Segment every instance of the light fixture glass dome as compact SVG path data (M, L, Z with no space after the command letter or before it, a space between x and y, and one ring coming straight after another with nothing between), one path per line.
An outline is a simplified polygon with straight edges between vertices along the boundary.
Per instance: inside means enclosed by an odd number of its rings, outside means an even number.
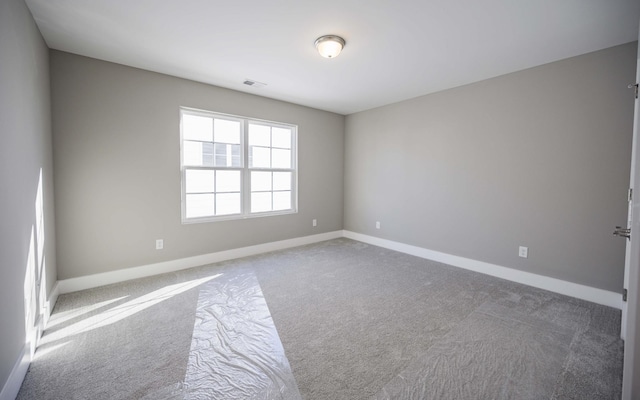
M332 35L326 35L319 38L315 41L315 45L320 55L326 58L333 58L339 55L345 45L344 39L338 36Z

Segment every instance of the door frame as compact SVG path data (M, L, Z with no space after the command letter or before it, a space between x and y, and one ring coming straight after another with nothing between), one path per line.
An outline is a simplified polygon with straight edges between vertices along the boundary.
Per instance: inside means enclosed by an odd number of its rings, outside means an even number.
M629 400L640 398L640 352L640 317L639 313L640 267L640 240L636 239L640 237L640 169L636 162L637 156L640 152L639 134L640 126L640 100L635 98L634 115L631 171L631 188L637 188L638 193L634 193L630 202L629 218L632 222L628 226L631 230L631 239L627 244L625 264L625 279L624 283L627 290L627 303L623 303L621 335L625 339L623 373L622 399ZM637 52L636 83L640 82L640 45ZM640 28L638 36L640 43Z

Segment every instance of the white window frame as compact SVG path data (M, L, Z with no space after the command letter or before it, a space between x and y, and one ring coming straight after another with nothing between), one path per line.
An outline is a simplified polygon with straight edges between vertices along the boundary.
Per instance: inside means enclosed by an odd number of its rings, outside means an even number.
M298 186L297 133L298 129L297 125L215 112L185 107L180 107L180 161L181 183L181 218L182 224L200 223L263 217L298 213ZM241 162L240 167L213 166L184 166L184 143L182 118L184 114L231 120L240 122L241 130L241 136L240 140L241 152L240 156ZM239 214L186 218L186 169L203 170L241 170L241 187L240 191L241 201L241 210ZM249 124L267 125L271 127L291 129L291 168L258 168L249 166ZM250 177L251 171L282 171L291 172L291 190L292 194L291 203L291 209L274 211L257 212L251 213L251 182Z

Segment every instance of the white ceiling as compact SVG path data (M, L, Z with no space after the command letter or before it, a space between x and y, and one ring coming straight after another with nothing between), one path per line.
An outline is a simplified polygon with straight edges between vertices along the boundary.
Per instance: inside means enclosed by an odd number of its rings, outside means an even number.
M252 0L234 1L188 0L25 0L49 47L69 52L343 114L352 113L636 40L640 18L640 0L332 0L316 1L292 0ZM320 57L314 47L315 38L325 34L338 34L347 41L343 54L333 60ZM241 83L247 78L266 83L266 88L252 88Z

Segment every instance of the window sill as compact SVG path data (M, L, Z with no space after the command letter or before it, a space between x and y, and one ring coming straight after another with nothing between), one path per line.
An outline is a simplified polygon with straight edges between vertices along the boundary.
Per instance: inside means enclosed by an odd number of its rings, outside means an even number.
M269 217L285 215L294 214L298 213L297 209L293 210L274 211L259 213L254 213L246 215L242 214L229 215L223 216L209 217L191 218L187 219L182 217L182 224L185 225L203 223L207 223L223 221L242 220L257 218Z

